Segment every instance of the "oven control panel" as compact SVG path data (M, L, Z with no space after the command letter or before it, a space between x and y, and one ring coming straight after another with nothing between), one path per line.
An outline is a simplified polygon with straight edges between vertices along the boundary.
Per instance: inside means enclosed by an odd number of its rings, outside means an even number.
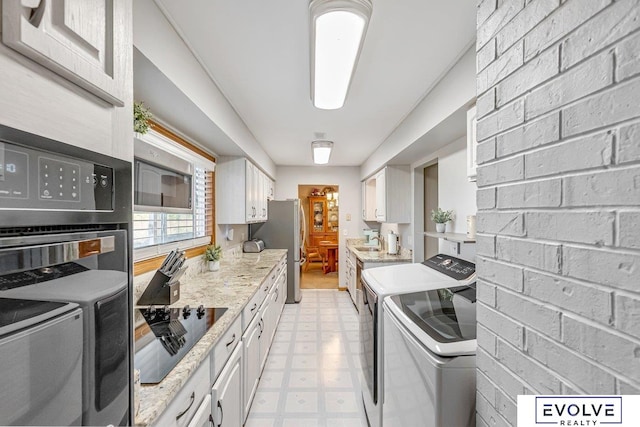
M6 142L0 142L0 203L4 209L33 209L113 211L113 188L114 172L112 168L69 157L59 155Z

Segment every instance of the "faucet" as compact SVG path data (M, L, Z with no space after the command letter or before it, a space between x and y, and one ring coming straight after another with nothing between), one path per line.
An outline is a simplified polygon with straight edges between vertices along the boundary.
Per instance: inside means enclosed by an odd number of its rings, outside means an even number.
M384 250L383 245L384 241L384 237L382 236L375 236L371 237L371 240L378 240L379 245L379 249L380 251Z

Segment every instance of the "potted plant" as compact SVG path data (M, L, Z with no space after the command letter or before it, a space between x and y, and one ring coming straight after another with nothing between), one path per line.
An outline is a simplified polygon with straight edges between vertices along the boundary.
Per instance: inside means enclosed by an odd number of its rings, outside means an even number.
M436 224L436 232L444 232L446 227L446 223L452 219L453 211L454 210L444 211L438 207L436 211L432 210L431 213L431 218Z
M148 108L144 104L143 102L134 102L133 108L134 118L134 132L141 134L146 134L150 127L149 121L153 116Z
M220 267L219 261L222 256L222 250L220 246L211 244L207 246L204 253L204 257L208 264L209 271L218 271Z

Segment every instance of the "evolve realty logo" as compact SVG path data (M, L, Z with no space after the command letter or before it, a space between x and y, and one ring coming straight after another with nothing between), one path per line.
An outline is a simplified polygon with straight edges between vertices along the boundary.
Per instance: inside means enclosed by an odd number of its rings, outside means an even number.
M612 424L620 425L622 422L622 396L607 397L593 396L547 396L547 397L535 397L535 423L539 425L578 426L592 426Z
M621 427L636 427L640 425L640 395L604 396L563 396L559 395L553 396L519 395L517 399L517 427L541 427L545 426L576 427L610 426Z

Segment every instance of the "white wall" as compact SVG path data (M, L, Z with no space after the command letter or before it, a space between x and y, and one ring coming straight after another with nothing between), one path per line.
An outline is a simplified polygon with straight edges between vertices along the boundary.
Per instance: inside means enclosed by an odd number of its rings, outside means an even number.
M275 165L247 127L192 53L152 0L135 0L134 5L134 28L133 41L136 48L148 59L214 123L262 169L270 176L274 175Z
M417 161L410 166L413 172L413 197L414 215L408 231L413 234L414 248L414 261L420 261L424 258L423 237L424 214L429 218L430 212L423 212L424 185L423 174L424 167L436 161L438 162L438 205L444 210L455 210L454 222L447 224L447 232L466 233L466 216L476 214L476 182L468 182L466 166L466 136L454 141L437 151ZM473 261L475 254L475 243L462 245L460 257ZM451 244L441 239L440 244L440 252L456 255L452 250Z
M475 61L476 57L474 48L470 48L449 71L423 99L407 117L361 166L360 178L363 179L369 176L382 167L391 159L406 149L424 135L436 127L461 107L474 99L476 94Z
M360 167L307 167L279 166L276 170L275 198L278 200L298 197L298 185L316 185L321 184L339 186L339 219L340 223L339 250L339 281L341 287L345 285L345 259L343 255L346 247L346 239L361 237L363 228L368 228L361 218L361 187L359 175ZM347 221L347 215L351 215L351 220Z

